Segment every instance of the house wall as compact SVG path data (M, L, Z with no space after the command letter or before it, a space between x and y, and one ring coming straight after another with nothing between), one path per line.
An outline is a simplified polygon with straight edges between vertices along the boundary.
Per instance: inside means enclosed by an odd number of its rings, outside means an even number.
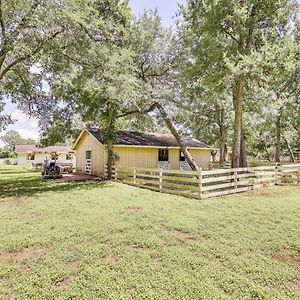
M76 146L76 171L80 173L85 173L86 161L86 151L91 151L91 160L92 174L99 176L104 174L104 160L106 163L107 158L106 152L102 144L99 142L89 134L85 132L80 140Z
M17 164L20 165L26 165L27 163L27 154L25 153L17 153Z
M119 156L120 157L119 161L116 161L115 164L117 166L124 166L140 168L157 168L157 161L158 155L157 150L156 148L138 147L125 147L118 146L114 147L114 152L116 152Z
M129 147L115 146L114 150L119 156L119 161L114 162L116 166L124 166L140 168L158 168L158 148L136 147ZM189 149L190 152L196 162L198 166L204 169L208 169L210 164L210 159L211 153L210 149ZM180 170L179 149L173 148L169 148L169 155L170 169L176 170Z
M29 165L39 163L44 163L46 156L50 162L50 153L35 153L35 155L34 160L27 160L27 153L17 153L17 164L20 165ZM76 157L73 153L73 159L71 160L67 160L66 157L66 153L59 153L58 156L57 162L60 163L72 163L75 165L76 161Z
M107 154L106 147L104 146L88 133L84 132L80 140L77 144L75 149L76 151L76 171L80 173L86 173L86 151L91 151L91 164L92 174L99 176L104 174L105 166L107 162ZM115 166L123 166L141 168L158 168L158 148L146 147L138 147L114 146L114 152L119 155L119 160L115 161ZM200 168L206 169L209 168L210 160L210 149L190 149L190 152ZM180 170L179 153L179 149L173 148L169 148L169 155L170 169L176 170Z
M203 169L208 169L210 165L211 150L209 149L190 149L189 151L193 158L197 164L197 165Z

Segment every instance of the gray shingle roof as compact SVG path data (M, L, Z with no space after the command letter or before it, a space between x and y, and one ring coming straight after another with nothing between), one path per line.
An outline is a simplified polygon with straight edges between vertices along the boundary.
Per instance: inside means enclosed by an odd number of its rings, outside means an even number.
M179 147L177 142L173 135L168 134L152 133L147 133L132 131L118 131L116 135L116 140L115 145L121 145L144 146L154 146L161 147L159 146L170 147ZM182 139L184 143L187 147L204 148L211 148L210 146L200 141L188 136L183 136ZM102 143L106 143L101 134L100 130L96 128L87 128L86 130Z
M43 147L39 147L35 145L16 145L15 150L18 153L38 152L48 153L55 152L67 153L71 151L72 151L70 146L55 146Z

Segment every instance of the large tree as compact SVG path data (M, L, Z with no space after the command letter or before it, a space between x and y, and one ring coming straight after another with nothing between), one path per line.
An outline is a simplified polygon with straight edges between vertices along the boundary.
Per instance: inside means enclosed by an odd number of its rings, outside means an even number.
M210 73L213 79L213 74L222 67L225 81L229 80L233 103L234 117L233 156L232 167L239 167L248 165L245 159L246 154L245 149L244 111L247 104L246 91L251 88L251 84L256 80L260 80L259 76L260 72L257 68L257 62L258 58L267 59L272 49L272 45L277 43L279 37L289 31L296 13L296 1L290 0L267 0L263 1L249 0L243 0L239 1L231 0L214 0L210 1L196 0L189 0L186 8L182 9L182 13L184 17L185 27L190 37L190 47L194 47L195 63L200 62L199 67L199 72Z

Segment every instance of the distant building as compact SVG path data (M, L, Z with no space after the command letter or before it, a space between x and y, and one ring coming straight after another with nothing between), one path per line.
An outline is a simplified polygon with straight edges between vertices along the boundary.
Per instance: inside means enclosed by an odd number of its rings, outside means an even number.
M55 162L65 164L71 164L75 165L75 154L69 146L57 146L43 147L39 147L35 145L16 145L15 150L17 154L17 164L20 165L32 166L40 164L43 164L46 159L50 162Z

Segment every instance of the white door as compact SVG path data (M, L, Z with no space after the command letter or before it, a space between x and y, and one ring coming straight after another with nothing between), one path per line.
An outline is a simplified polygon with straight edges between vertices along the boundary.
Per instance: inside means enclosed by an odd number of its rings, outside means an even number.
M92 152L89 150L86 151L86 156L85 171L86 174L92 174L92 158L91 160Z
M86 174L91 174L92 173L91 170L91 159L86 159L86 165L85 170Z

